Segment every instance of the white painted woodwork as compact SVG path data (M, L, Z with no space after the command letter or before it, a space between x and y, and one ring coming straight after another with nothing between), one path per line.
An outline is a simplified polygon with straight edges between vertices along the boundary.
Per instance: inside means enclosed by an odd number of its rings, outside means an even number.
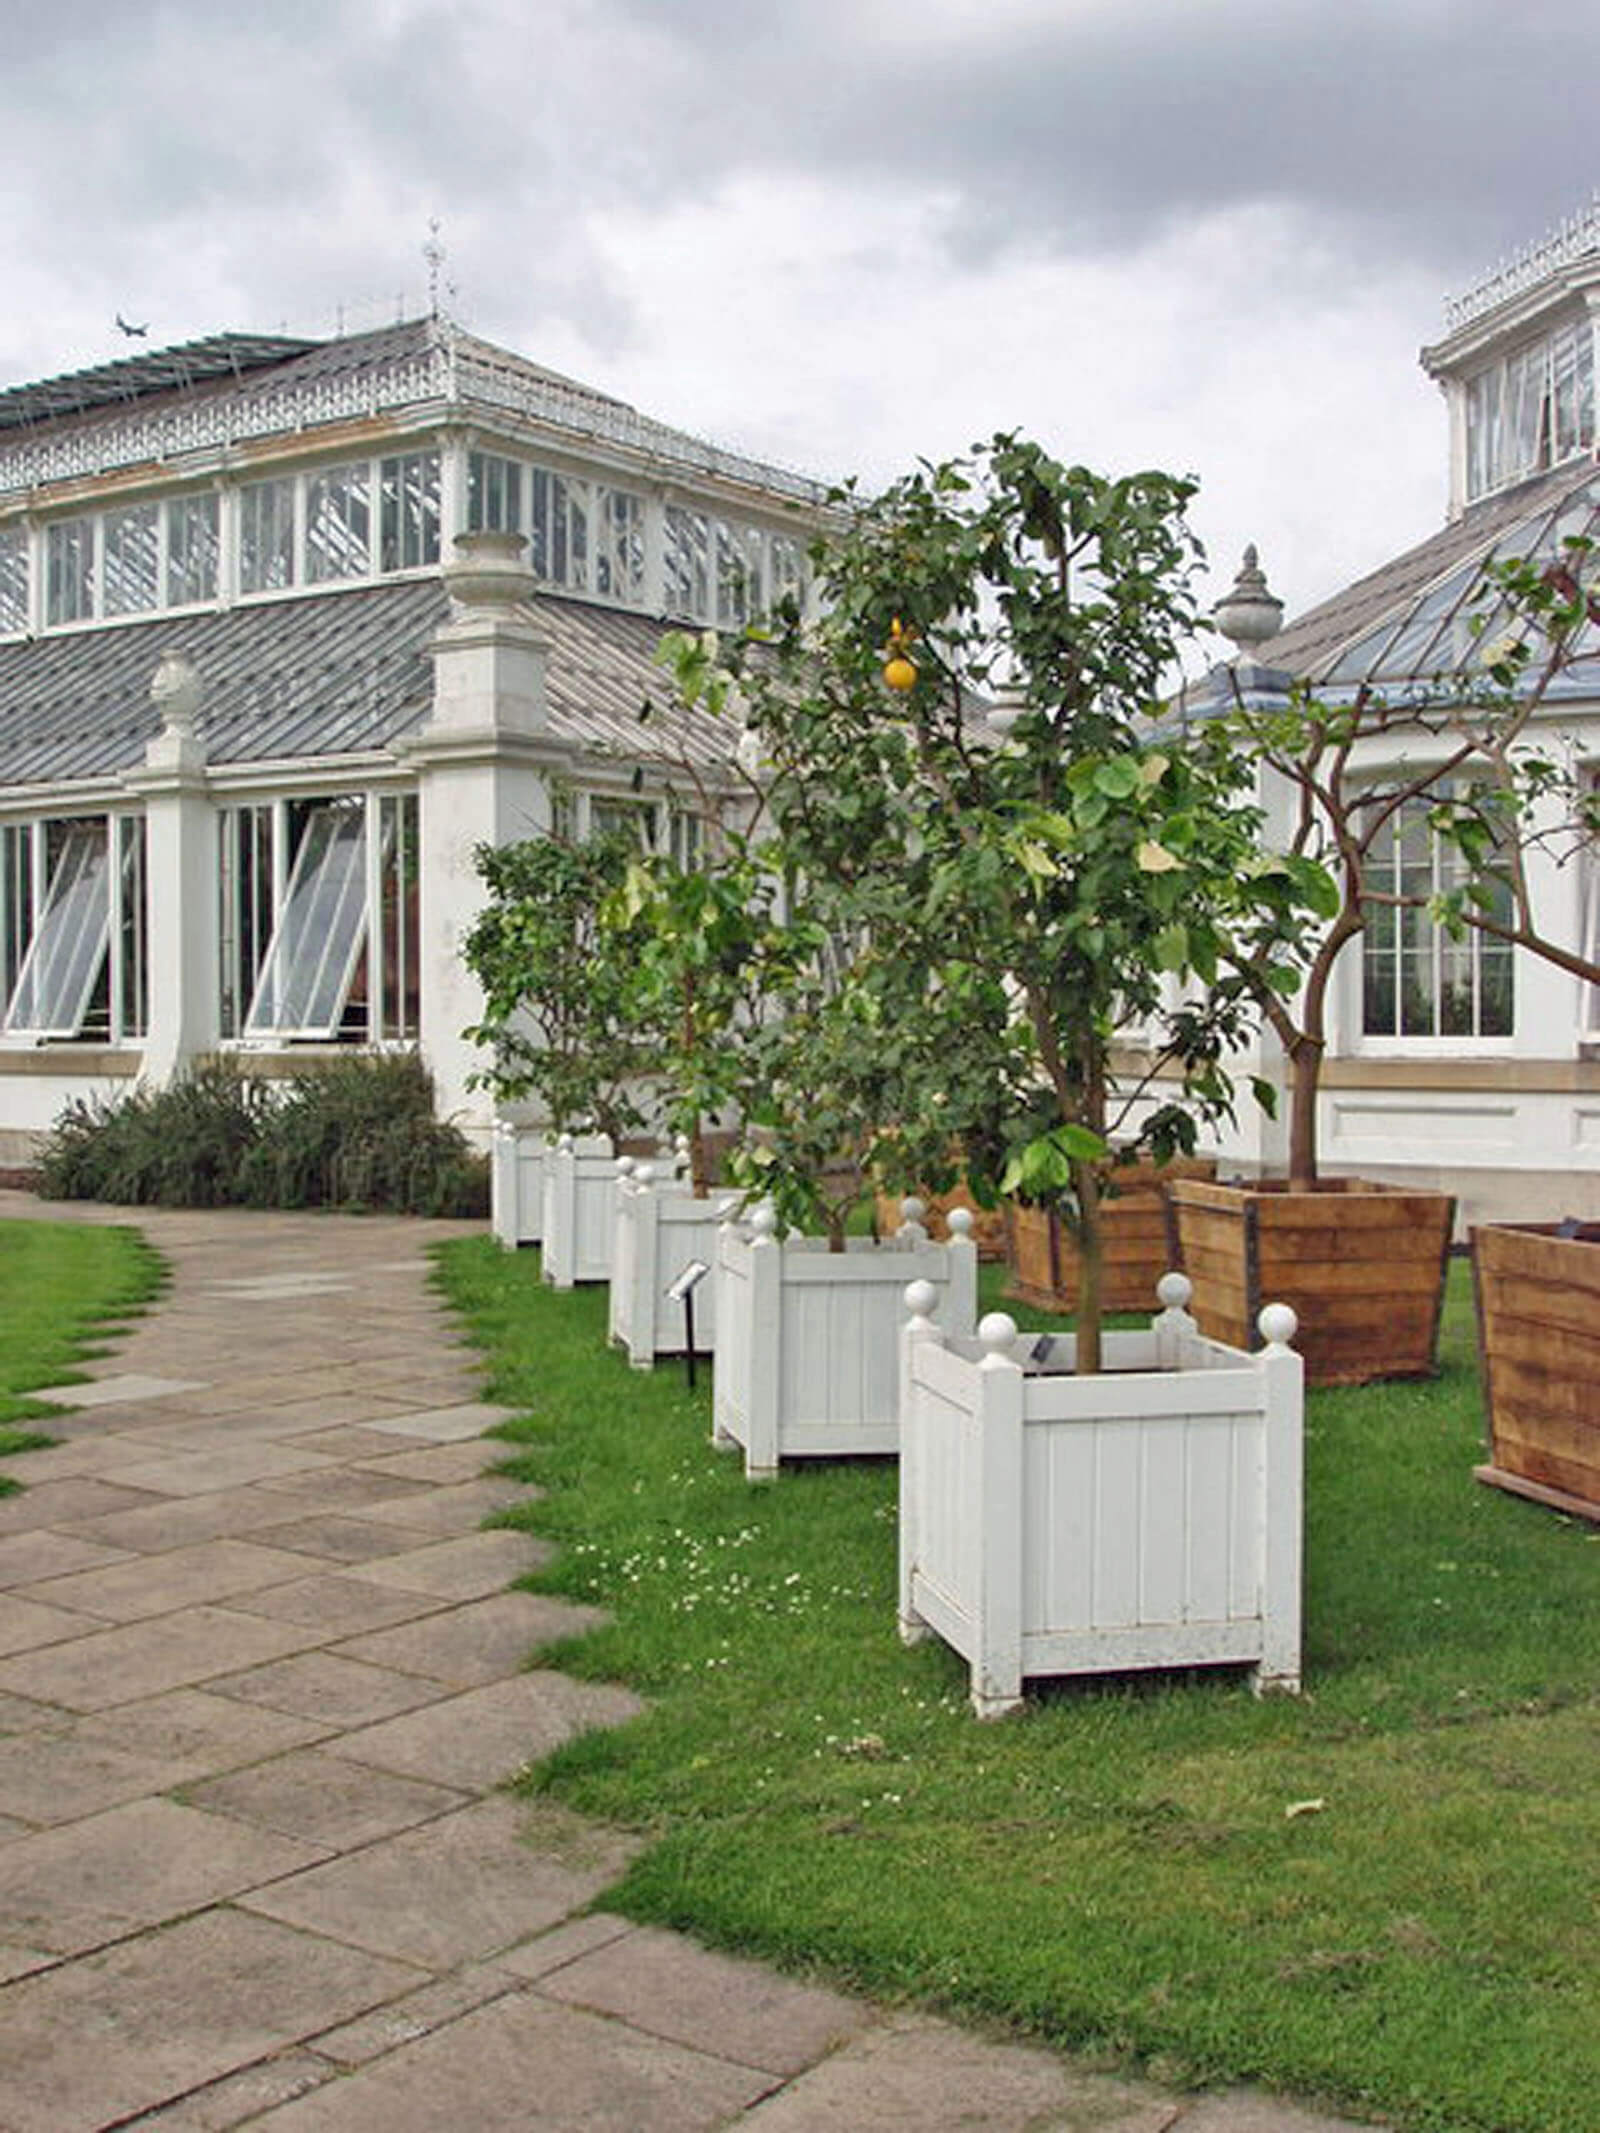
M496 1241L508 1249L541 1242L543 1222L543 1170L549 1143L545 1129L501 1120L495 1126L491 1150L491 1229Z
M890 1241L851 1238L845 1253L830 1253L825 1239L794 1237L779 1241L770 1208L758 1207L747 1224L725 1223L717 1238L714 1442L743 1446L748 1477L771 1478L782 1458L895 1453L899 1446L898 1337L906 1280L925 1280L944 1296L948 1321L969 1328L976 1317L977 1260L966 1210L952 1211L950 1244L934 1245L913 1216Z
M611 1341L625 1349L632 1367L649 1370L657 1358L685 1353L685 1314L682 1302L669 1300L666 1291L692 1261L702 1261L712 1270L694 1289L695 1353L711 1353L716 1338L717 1234L735 1204L724 1192L698 1199L677 1180L662 1175L654 1164L639 1164L617 1181L608 1328Z
M559 1289L609 1280L614 1232L613 1205L619 1166L608 1137L562 1135L544 1156L541 1227L542 1271L544 1280Z
M1201 1337L1186 1309L1188 1281L1170 1274L1160 1286L1165 1308L1147 1332L1107 1333L1101 1376L1046 1375L1031 1354L1037 1341L1001 1312L985 1317L975 1339L942 1331L930 1318L935 1296L913 1284L901 1342L900 1627L906 1642L936 1632L970 1663L973 1708L987 1718L1018 1708L1028 1678L1232 1663L1251 1665L1257 1689L1299 1689L1303 1370L1290 1346L1295 1314L1278 1304L1260 1314L1267 1346L1254 1356ZM1072 1370L1073 1336L1056 1336L1049 1370Z

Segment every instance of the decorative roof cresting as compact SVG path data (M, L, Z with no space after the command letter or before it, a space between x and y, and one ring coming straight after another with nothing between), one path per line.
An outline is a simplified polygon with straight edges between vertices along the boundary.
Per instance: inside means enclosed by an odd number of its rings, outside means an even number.
M1585 207L1563 221L1554 230L1503 260L1467 292L1445 303L1446 332L1453 333L1501 303L1537 284L1552 272L1600 252L1600 192L1596 193Z

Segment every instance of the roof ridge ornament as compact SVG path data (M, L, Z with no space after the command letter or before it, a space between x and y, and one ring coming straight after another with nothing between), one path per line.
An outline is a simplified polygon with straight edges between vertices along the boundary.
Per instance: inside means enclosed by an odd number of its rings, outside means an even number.
M1553 229L1500 261L1461 296L1445 301L1446 332L1451 334L1511 297L1531 287L1554 271L1600 252L1600 190L1595 191L1587 205L1561 222Z
M1283 627L1284 603L1270 592L1264 572L1260 569L1257 546L1250 542L1243 551L1242 566L1229 593L1212 608L1216 627L1236 647L1236 655L1249 656L1279 633Z

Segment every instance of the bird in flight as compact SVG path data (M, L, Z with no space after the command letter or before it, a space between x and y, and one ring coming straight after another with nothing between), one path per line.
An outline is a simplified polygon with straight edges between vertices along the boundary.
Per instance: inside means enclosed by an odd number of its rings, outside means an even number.
M115 316L115 323L125 337L140 338L147 337L149 329L148 323L135 325L129 322L118 312Z

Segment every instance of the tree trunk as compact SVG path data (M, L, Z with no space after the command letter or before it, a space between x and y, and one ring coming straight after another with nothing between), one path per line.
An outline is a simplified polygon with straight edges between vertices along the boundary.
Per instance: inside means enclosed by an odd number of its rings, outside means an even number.
M1079 1279L1076 1321L1076 1370L1079 1375L1098 1375L1101 1369L1101 1340L1103 1309L1103 1251L1100 1214L1101 1184L1093 1162L1074 1160L1072 1164L1073 1189L1077 1200L1078 1222Z
M1301 1034L1290 1053L1289 1182L1293 1191L1313 1190L1318 1180L1318 1150L1317 1111L1324 1040Z

